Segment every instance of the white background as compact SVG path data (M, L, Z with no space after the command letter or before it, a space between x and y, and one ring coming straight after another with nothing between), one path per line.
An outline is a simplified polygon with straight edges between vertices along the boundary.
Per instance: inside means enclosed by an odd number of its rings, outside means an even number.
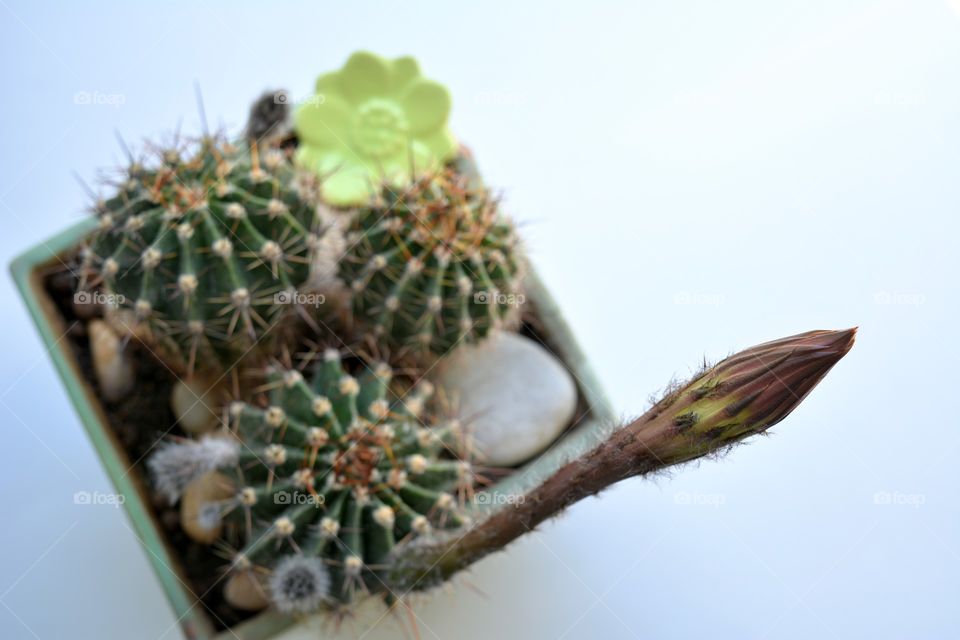
M41 3L0 0L0 205L2 262L80 218L86 197L69 174L74 170L87 180L122 159L113 131L135 140L174 129L198 130L192 83L201 84L209 114L241 127L251 99L265 88L285 87L304 97L318 72L339 67L355 48L418 56L427 75L448 84L454 96L453 129L474 149L489 183L503 188L510 212L522 221L535 263L561 304L619 411L632 415L645 410L647 395L700 362L765 340L814 328L862 327L856 347L788 421L725 458L651 481L628 481L474 568L469 584L417 608L422 638L958 638L960 542L957 338L960 181L960 2L955 0L652 1L633 3L237 3ZM75 506L75 491L112 491L9 280L3 277L0 480L0 638L179 638L179 630L122 511L106 506ZM345 637L390 637L401 633L393 621L369 633L361 618ZM77 92L114 96L112 105L74 103Z

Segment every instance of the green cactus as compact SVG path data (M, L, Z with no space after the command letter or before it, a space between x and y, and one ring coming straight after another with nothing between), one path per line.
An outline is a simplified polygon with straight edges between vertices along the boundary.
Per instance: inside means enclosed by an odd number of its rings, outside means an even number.
M440 458L445 443L459 432L459 424L420 421L433 386L423 381L402 397L391 391L392 369L383 363L354 378L346 373L338 353L330 350L317 365L309 382L297 370L271 369L268 373L269 403L265 408L238 401L228 407L230 429L242 444L225 456L222 441L191 441L163 446L149 462L157 488L175 501L187 483L216 467L233 481L235 496L216 505L227 523L233 522L244 543L230 565L234 571L270 572L269 590L275 605L282 611L305 612L323 604L349 604L357 593L383 592L387 556L399 541L428 535L432 530L458 527L466 522L459 509L472 491L475 475L468 461Z
M145 327L151 337L184 368L192 372L194 365L208 366L249 350L269 332L282 313L290 309L291 291L307 280L311 261L322 231L316 208L317 180L296 171L280 149L258 150L257 144L235 146L220 138L207 136L183 149L176 146L155 151L156 161L149 166L132 160L117 193L94 206L100 225L83 251L81 288L101 286L113 294L121 307L131 310L129 323L136 334Z
M514 226L500 213L497 201L486 189L469 184L469 179L449 169L423 177L401 192L386 187L376 201L355 211L346 237L348 250L340 263L339 275L352 291L354 320L362 332L387 349L441 355L461 342L475 343L492 329L514 325L519 315L518 307L524 300L521 288L524 264Z

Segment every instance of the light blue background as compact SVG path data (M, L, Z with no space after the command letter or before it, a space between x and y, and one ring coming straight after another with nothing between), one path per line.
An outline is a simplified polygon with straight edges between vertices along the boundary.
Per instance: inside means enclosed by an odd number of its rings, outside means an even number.
M427 75L448 83L455 98L452 128L472 146L490 183L504 188L508 210L523 223L534 260L561 304L616 405L626 415L643 411L648 394L707 358L806 329L861 326L858 345L789 420L727 457L650 481L627 481L487 561L436 603L418 607L423 638L941 638L959 638L960 565L957 282L960 222L960 0L867 0L485 3L41 3L0 0L0 204L2 261L79 219L86 200L71 171L90 181L122 158L113 131L133 141L183 127L198 130L192 83L200 82L211 119L241 127L251 99L265 88L285 87L303 97L317 72L338 67L355 48L418 56ZM0 635L4 638L178 638L180 632L121 510L72 504L74 492L111 490L8 279L3 278L0 474ZM394 621L369 635L359 621L351 638L400 634ZM74 103L77 92L107 96L119 106Z

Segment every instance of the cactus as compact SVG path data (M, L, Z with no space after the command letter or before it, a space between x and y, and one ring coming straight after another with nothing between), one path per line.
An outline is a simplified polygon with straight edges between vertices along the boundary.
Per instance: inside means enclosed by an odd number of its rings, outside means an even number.
M378 200L356 210L347 234L347 252L340 263L340 276L352 291L354 321L375 343L393 350L441 355L461 342L472 343L482 339L491 329L512 326L517 321L524 264L513 225L500 214L497 200L485 189L468 184L468 179L450 169L422 177L401 193L384 187Z
M475 476L469 462L441 458L445 441L459 433L457 423L420 422L432 386L424 381L401 397L391 390L392 369L382 363L356 378L346 373L338 353L328 349L309 382L298 371L274 368L268 371L269 404L265 408L237 401L228 408L233 454L223 454L224 445L211 446L210 439L167 444L148 462L157 488L175 501L190 482L215 467L234 482L235 495L217 504L227 524L232 522L244 543L232 559L231 570L269 572L268 590L278 610L303 613L322 604L350 603L358 592L383 592L384 563L396 543L439 529L457 527L466 522L459 507L472 492ZM216 460L204 465L197 461L200 448L217 452Z
M140 336L143 328L180 367L192 371L195 364L211 365L253 348L291 305L277 304L276 294L284 295L307 280L311 260L322 231L316 208L316 180L296 171L280 149L259 150L257 145L235 146L218 137L206 136L184 149L175 146L157 151L154 167L132 160L117 193L94 207L100 225L83 252L81 288L102 285L132 312L131 329Z

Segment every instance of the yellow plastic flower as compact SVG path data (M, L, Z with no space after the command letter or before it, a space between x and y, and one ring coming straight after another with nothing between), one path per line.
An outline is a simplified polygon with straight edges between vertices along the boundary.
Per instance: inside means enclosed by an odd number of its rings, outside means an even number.
M417 63L412 57L401 57L391 61L367 52L359 52L352 55L341 70L321 75L316 82L316 95L300 106L295 113L295 128L299 138L298 160L302 166L311 168L324 177L322 188L325 199L336 206L362 203L374 194L376 185L385 180L401 188L412 180L411 170L421 172L437 169L456 154L457 144L447 126L451 103L450 94L444 86L422 77Z

